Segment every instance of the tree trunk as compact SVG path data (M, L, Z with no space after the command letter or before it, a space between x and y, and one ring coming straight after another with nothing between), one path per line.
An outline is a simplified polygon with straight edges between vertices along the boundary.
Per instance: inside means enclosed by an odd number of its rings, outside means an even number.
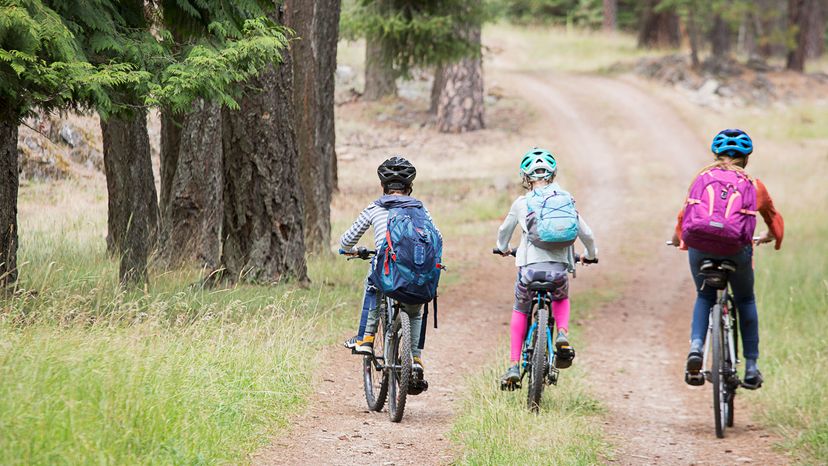
M806 53L807 39L809 35L810 15L813 10L815 2L814 0L788 0L789 27L795 28L795 47L788 52L787 61L787 69L796 71L803 72L806 58Z
M447 133L457 133L478 130L484 128L484 92L482 68L482 59L480 55L481 31L480 25L470 26L468 33L470 41L478 51L478 55L464 58L457 63L446 65L444 70L437 114L437 126L439 131Z
M826 7L828 3L824 0L817 0L813 2L813 10L809 15L809 23L808 32L806 38L806 58L812 59L821 57L824 52L825 46L826 14Z
M616 30L617 26L617 0L603 0L603 30L606 32L612 32Z
M362 98L369 101L376 101L388 96L395 96L397 93L396 80L396 74L386 61L383 43L381 39L376 37L366 37L365 90Z
M696 20L696 15L691 5L687 13L687 28L691 50L691 61L693 69L697 69L700 67L699 52L699 39L698 26Z
M162 219L170 201L170 195L172 188L179 156L183 122L184 115L176 115L167 110L162 110L160 114L161 129L160 136L160 179L159 206Z
M303 282L307 280L303 224L302 194L300 186L296 137L293 125L294 118L291 58L289 54L283 54L284 62L276 68L270 67L250 82L250 87L262 91L245 95L241 100L239 111L223 111L222 134L224 157L224 206L222 262L228 279L271 284L287 278L294 278Z
M131 284L145 282L147 278L147 265L148 257L156 242L158 226L158 208L155 185L153 176L147 127L146 112L142 110L129 117L112 117L107 121L101 122L103 140L104 162L108 194L108 229L107 244L109 252L120 253L120 267L119 276L122 284Z
M317 252L330 252L330 206L335 183L336 156L335 151L334 104L336 61L340 7L340 0L287 0L286 5L287 25L295 30L300 39L294 42L291 50L294 69L294 97L296 132L299 157L299 176L303 197L305 244L307 249Z
M18 123L12 118L0 118L0 179L3 183L0 183L0 291L7 287L15 284L18 276L17 265L18 231L17 227L18 169L18 152L17 148L18 130Z
M193 111L181 116L182 124L179 131L178 155L168 155L178 161L170 184L167 205L162 209L161 238L161 256L169 266L177 266L188 262L213 269L217 266L220 256L220 243L223 208L222 131L221 109L217 103L207 103L200 99L194 103Z
M431 91L429 113L436 115L438 110L441 92L444 86L446 67L441 64L434 69L434 79L432 85Z
M712 56L714 60L726 60L729 56L731 45L731 33L729 24L719 15L714 16L713 26L710 35L712 46Z
M677 15L673 9L656 12L654 8L658 5L660 0L647 0L642 16L639 30L638 43L639 48L672 47L674 48L680 46L680 39L679 20Z

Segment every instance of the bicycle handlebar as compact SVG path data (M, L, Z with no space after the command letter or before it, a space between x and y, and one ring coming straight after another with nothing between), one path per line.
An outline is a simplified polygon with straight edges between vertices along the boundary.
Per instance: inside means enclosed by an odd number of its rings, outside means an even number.
M599 264L599 258L592 259L588 259L584 258L582 262L582 256L578 255L580 254L575 254L575 262L581 262L584 264ZM503 256L503 252L497 249L498 248L493 248L492 251L493 254ZM516 256L516 250L512 249L508 255Z
M674 243L672 239L670 240L665 241L665 244L668 246L677 246L681 245L679 244ZM754 236L752 237L753 243L758 245L757 241L758 241L762 238L759 236Z
M378 253L376 250L370 250L364 247L360 247L354 252L350 252L340 248L338 253L341 255L349 256L347 260L359 259L364 260L369 260Z

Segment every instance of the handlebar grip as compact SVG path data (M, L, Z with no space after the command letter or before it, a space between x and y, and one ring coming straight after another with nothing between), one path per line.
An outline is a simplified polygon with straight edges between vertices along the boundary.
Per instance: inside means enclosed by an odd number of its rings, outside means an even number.
M347 254L348 252L341 248L338 250L338 254L343 255Z
M493 248L492 251L493 254L498 255L503 255L501 251L499 249L495 248ZM509 254L510 255L514 257L516 256L516 250L512 249Z

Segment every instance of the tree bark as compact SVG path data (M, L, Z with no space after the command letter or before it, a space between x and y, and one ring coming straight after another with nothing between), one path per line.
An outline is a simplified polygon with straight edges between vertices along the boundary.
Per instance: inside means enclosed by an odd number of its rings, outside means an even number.
M807 39L809 35L810 15L813 10L815 2L814 0L789 0L788 4L789 24L795 31L795 47L788 52L787 61L787 69L796 71L803 72L806 58Z
M659 4L660 0L647 0L643 13L639 29L638 44L638 48L677 47L680 45L680 39L679 20L675 11L671 9L658 12L655 11L655 7Z
M390 96L395 96L397 93L396 80L396 74L390 66L386 63L384 46L381 38L375 37L366 37L365 90L362 98L369 101L375 101Z
M714 16L713 26L710 35L712 46L712 57L716 60L726 60L729 55L731 47L731 33L729 24L719 15Z
M176 115L167 110L162 110L160 116L161 127L160 138L160 181L159 206L162 218L170 202L170 195L172 188L179 156L183 122L184 115Z
M194 103L192 112L181 116L180 136L177 155L168 155L177 161L170 183L167 205L162 208L161 238L160 243L162 259L170 266L178 266L184 263L192 263L212 269L217 267L220 257L220 242L223 210L222 127L220 105L199 99Z
M300 40L294 41L291 50L294 69L294 97L296 132L299 157L299 178L303 196L305 243L306 249L317 252L330 252L330 205L336 182L335 175L336 169L334 113L334 93L340 6L340 0L287 0L286 5L287 25L296 31Z
M11 118L0 118L0 180L3 180L0 184L0 291L15 284L18 276L17 265L18 231L17 219L18 177L18 153L17 149L18 129L17 121Z
M225 268L225 276L232 280L272 284L288 278L294 278L303 282L307 280L303 224L302 193L299 184L298 155L294 119L291 57L283 53L284 62L276 68L272 66L250 82L250 87L261 91L242 97L239 111L224 111L222 118L222 135L224 155L224 206L222 263Z
M696 20L696 14L691 5L687 13L687 28L691 51L691 64L694 69L698 69L700 67L699 52L699 39L698 26Z
M439 107L440 97L445 81L445 77L446 67L443 65L438 65L434 71L434 79L432 85L431 91L429 113L436 115Z
M824 0L817 0L813 2L813 10L809 15L809 24L805 47L806 49L806 58L812 59L821 57L824 52L825 46L826 16L826 7L828 7L828 1Z
M103 141L104 161L108 194L108 228L107 245L110 252L120 254L120 264L119 277L123 285L147 282L147 263L149 255L156 243L158 226L158 208L156 190L153 176L147 127L146 112L142 110L129 117L112 117L107 121L101 121Z
M484 92L482 68L482 59L479 53L475 56L463 58L457 63L446 65L444 69L437 113L437 126L439 131L447 133L457 133L478 130L484 128ZM481 35L481 25L472 25L468 31L468 37L476 50L480 51Z
M616 30L617 26L617 0L603 0L603 30L606 32L612 32Z

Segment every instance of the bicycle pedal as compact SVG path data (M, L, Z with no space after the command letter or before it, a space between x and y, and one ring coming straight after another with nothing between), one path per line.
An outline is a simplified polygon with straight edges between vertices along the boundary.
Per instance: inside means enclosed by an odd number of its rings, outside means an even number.
M501 391L513 391L521 389L521 385L520 382L509 382L501 381L501 383L500 387Z
M414 396L418 395L428 390L428 382L425 380L418 380L412 382L409 386L408 394Z
M694 374L689 372L685 372L685 381L688 385L695 386L700 386L704 385L705 381L705 376L701 373L696 373Z

